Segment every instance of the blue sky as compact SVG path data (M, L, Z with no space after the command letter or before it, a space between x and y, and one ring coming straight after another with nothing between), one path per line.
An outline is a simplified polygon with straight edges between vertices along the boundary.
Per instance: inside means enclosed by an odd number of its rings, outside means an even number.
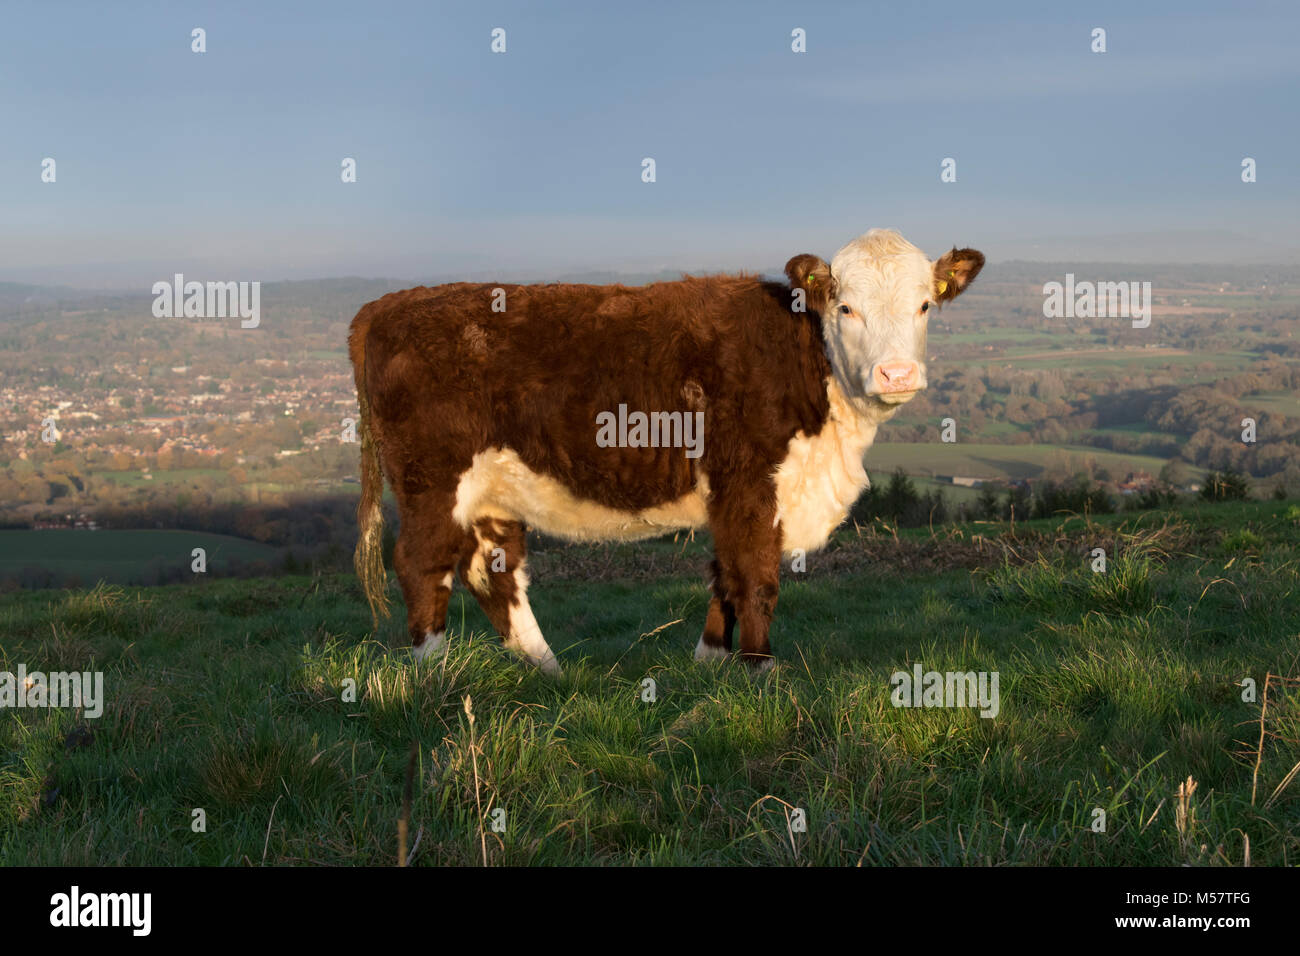
M1296 260L1300 187L1296 178L1299 5L1292 3L943 4L873 3L176 3L29 3L7 2L0 45L0 280L131 286L185 271L197 278L275 279L351 275L423 278L492 273L537 276L584 269L766 268L804 250L826 255L868 227L893 226L933 254L953 243L977 246L995 259ZM358 160L358 183L340 183L342 157ZM1244 156L1258 160L1258 183L1239 181ZM190 52L190 29L207 29L207 53ZM58 183L40 183L40 162L56 158ZM1090 52L1092 28L1106 28L1108 53ZM489 52L492 28L507 30L507 53ZM944 157L957 160L957 183L939 182ZM807 54L789 50L794 27L807 30ZM657 162L657 183L641 183L641 159Z

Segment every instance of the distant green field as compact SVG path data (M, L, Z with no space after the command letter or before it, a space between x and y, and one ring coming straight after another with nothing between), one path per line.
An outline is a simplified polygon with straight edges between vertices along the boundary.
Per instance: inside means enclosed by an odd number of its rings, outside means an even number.
M1181 355L1153 350L1102 351L1098 344L1085 339L1065 342L1067 347L1055 350L1045 349L1040 344L1016 346L980 355L961 357L944 357L942 361L945 366L979 369L988 366L1009 366L1022 370L1064 369L1071 372L1094 370L1100 375L1110 376L1136 372L1146 375L1163 371L1174 381L1182 384L1210 381L1226 375L1247 370L1258 356L1248 352L1202 353ZM1069 354L1075 351L1099 347L1094 354ZM1061 354L1043 354L1056 351Z
M942 334L932 333L932 342L937 346L947 343L958 344L990 344L1000 341L1029 342L1041 341L1047 347L1054 340L1051 334L1032 329L1009 327L991 327L977 330Z
M1248 408L1257 407L1291 417L1300 417L1300 396L1286 392L1262 392L1239 398L1240 403Z
M981 437L999 438L1024 432L1030 430L1030 425L1023 425L1007 421L995 421L987 423L981 427L980 432Z
M913 483L919 493L923 493L937 490L942 492L950 505L954 505L965 502L973 502L979 497L980 489L953 485L933 479L920 476L912 477ZM873 484L883 487L888 482L888 476L881 474L873 476Z
M1154 475L1166 464L1165 460L1157 457L1119 453L1078 445L1062 446L1037 444L1009 445L959 442L947 444L939 442L911 443L876 443L865 458L868 472L877 482L899 467L910 475L951 475L1024 479L1045 477L1049 471L1062 471L1068 475L1081 468L1089 458L1109 470L1114 477L1121 477L1129 471L1143 469ZM1204 474L1204 469L1188 468L1195 475Z
M1201 364L1211 363L1217 370L1233 371L1246 369L1255 360L1253 353L1241 352L1217 353L1208 356L1202 353L1181 355L1153 351L1148 353L1138 350L1079 356L1043 357L1040 350L1026 350L1026 354L1041 357L1023 358L1014 354L1015 350L1010 350L999 360L1015 363L1017 367L1028 369L1059 367L1063 361L1068 361L1073 371L1090 368L1113 370L1140 366L1146 369L1159 368L1190 370Z
M224 476L228 472L219 468L197 468L195 469L180 469L164 471L158 470L151 472L152 478L147 480L142 477L142 472L138 470L120 472L114 471L102 471L93 473L95 478L108 480L116 484L134 487L185 483L202 476Z
M1245 368L1260 357L1257 353L1246 350L1221 351L1210 354L1195 352L1180 354L1162 349L1128 348L1114 348L1097 339L1081 336L1053 340L1057 347L1053 347L1042 334L1028 330L1007 330L958 333L945 337L943 341L965 344L992 343L999 341L1014 341L1018 343L1003 350L982 355L952 360L960 364L1014 363L1021 368L1053 368L1067 361L1071 370L1084 368L1165 367L1175 370L1186 369L1209 363L1219 369L1233 370ZM1076 354L1085 351L1092 354Z
M164 563L173 563L189 568L193 548L205 548L209 572L218 572L231 558L249 562L258 560L275 561L280 557L280 549L245 539L201 532L173 530L0 530L0 578L30 567L46 568L62 574L75 575L88 585L100 579L112 582L126 582Z
M1205 308L1219 308L1240 314L1259 309L1281 310L1300 306L1300 296L1289 294L1268 296L1262 295L1211 295L1196 296L1193 302L1194 306Z

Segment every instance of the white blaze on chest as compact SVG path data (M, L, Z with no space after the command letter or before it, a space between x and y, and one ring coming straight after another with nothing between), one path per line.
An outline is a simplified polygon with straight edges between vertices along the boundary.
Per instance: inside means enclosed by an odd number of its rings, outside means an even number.
M831 532L843 521L852 505L869 483L863 460L875 436L879 424L860 415L848 401L832 377L828 389L830 411L827 421L819 433L811 437L800 431L789 442L787 455L774 476L778 507L776 519L782 526L782 551L787 554L795 550L812 551L823 546Z
M677 500L639 511L623 511L577 497L557 480L531 470L513 450L492 448L474 456L470 469L460 476L452 517L467 530L477 518L486 517L521 521L534 530L575 541L633 540L654 537L677 530L702 527L707 524L708 479L701 473L697 487Z

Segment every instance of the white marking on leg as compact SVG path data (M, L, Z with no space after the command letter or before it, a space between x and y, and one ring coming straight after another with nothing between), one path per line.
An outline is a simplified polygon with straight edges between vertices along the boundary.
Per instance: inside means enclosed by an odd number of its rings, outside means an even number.
M436 660L440 658L444 651L444 631L427 631L424 640L418 645L413 646L412 651L413 658L417 663Z
M521 563L513 572L516 587L515 602L508 609L510 635L506 636L505 646L537 666L547 675L558 676L563 673L552 651L544 638L532 612L526 594L529 581Z
M694 659L698 662L702 662L728 658L730 653L725 647L718 645L713 645L706 643L702 635L694 652Z

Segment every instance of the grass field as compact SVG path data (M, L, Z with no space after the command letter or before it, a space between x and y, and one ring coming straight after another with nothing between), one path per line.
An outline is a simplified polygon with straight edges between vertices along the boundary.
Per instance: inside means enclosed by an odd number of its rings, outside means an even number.
M202 532L171 530L48 530L0 530L0 578L29 567L47 568L66 575L76 575L88 584L103 578L110 582L126 582L137 578L160 564L174 564L190 568L193 548L204 548L210 573L219 573L231 558L247 562L278 560L280 549L245 539Z
M1243 701L1242 679L1298 674L1300 508L1254 502L1131 519L976 525L949 533L843 534L801 574L786 574L773 639L782 664L756 681L739 665L696 665L690 658L705 612L703 539L608 548L549 547L534 556L533 606L567 672L550 681L507 658L474 605L453 593L448 657L435 667L414 668L393 621L374 638L354 581L348 576L8 595L0 612L0 671L102 669L108 704L86 735L73 712L15 709L0 715L0 864L386 864L394 861L408 751L417 752L410 826L414 865L582 863L1243 865L1295 864L1300 857L1300 781L1287 777L1300 759L1300 700L1273 689L1262 755L1256 762L1261 704ZM890 676L920 662L926 670L998 672L1001 709L989 720L964 707L902 708L890 704ZM1111 560L1104 575L1087 570L1087 549L1104 546ZM206 832L194 832L195 809L205 813Z
M142 472L137 470L120 472L112 471L98 471L93 475L97 479L106 480L118 485L133 487L141 487L159 485L185 484L198 477L207 477L226 476L226 470L215 468L195 468L193 469L158 470L151 472L151 479L145 479Z
M1059 366L1062 358L1069 358L1072 370L1091 368L1115 370L1136 366L1151 366L1175 368L1209 364L1221 370L1239 370L1248 367L1257 357L1256 353L1244 351L1227 351L1215 353L1211 356L1174 350L1137 348L1106 347L1080 350L1061 350L1059 357L1032 347L1010 348L1000 357L1000 361L1014 363L1019 367L1028 368L1042 367L1047 368Z
M910 443L884 441L873 445L866 458L866 467L874 482L879 482L899 467L913 475L958 475L978 477L1039 478L1048 468L1074 470L1081 469L1089 459L1109 470L1114 478L1122 478L1127 472L1142 469L1155 476L1166 463L1165 459L1151 456L1114 452L1087 446L1028 444L1012 445L966 442L943 443L935 441ZM1188 466L1188 474L1203 475L1204 469Z
M1054 338L1051 333L1038 330L1011 326L1004 327L982 326L980 328L957 332L947 332L933 339L937 351L949 345L988 344L1010 342L1039 342L1050 345Z
M1107 345L1090 346L1090 339L1080 337L1071 348L1044 349L1041 342L1025 339L1028 343L973 356L943 356L942 363L948 365L979 368L988 365L1012 367L1027 370L1059 369L1065 363L1073 373L1091 370L1107 378L1121 376L1126 372L1147 374L1164 369L1179 384L1206 382L1247 370L1258 357L1257 353L1246 351L1221 351L1211 355L1174 352L1161 348L1118 348ZM968 344L980 342L980 337L968 337Z
M1294 418L1300 418L1300 396L1284 392L1263 392L1241 397L1238 401L1247 408L1260 408Z
M923 493L933 491L942 492L949 504L972 503L979 498L982 489L951 484L926 477L913 477L912 481L917 493ZM872 472L872 480L874 485L883 489L888 484L891 474ZM996 489L1000 495L1004 493L1003 488Z

